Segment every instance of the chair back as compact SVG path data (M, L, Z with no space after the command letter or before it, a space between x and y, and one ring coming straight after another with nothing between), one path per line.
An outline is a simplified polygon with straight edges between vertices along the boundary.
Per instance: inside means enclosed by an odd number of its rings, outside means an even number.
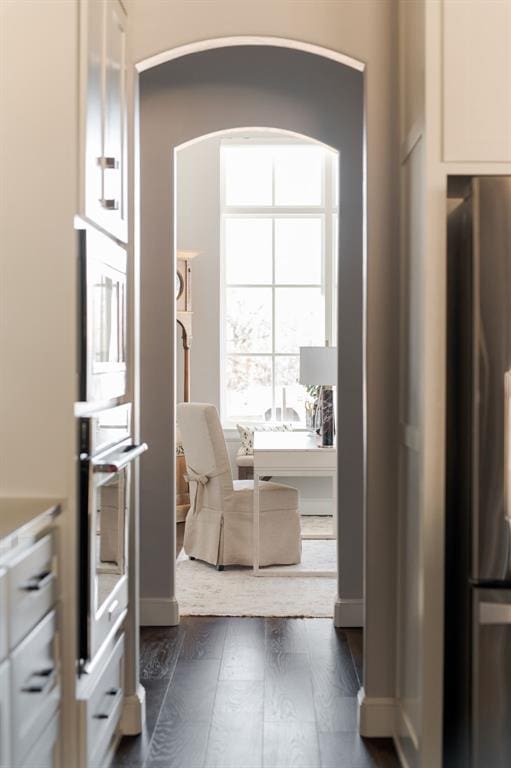
M179 403L177 407L177 422L179 427L188 470L190 476L201 476L207 479L207 483L204 487L204 504L210 508L223 509L228 498L232 497L233 489L232 473L224 436L217 409L214 405L199 403ZM195 496L196 488L196 482L191 482L190 487L191 496Z

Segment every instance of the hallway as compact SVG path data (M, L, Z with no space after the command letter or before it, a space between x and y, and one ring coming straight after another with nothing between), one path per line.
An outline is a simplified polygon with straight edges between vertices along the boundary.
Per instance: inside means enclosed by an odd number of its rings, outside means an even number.
M141 632L141 680L147 695L147 719L145 732L139 737L124 737L114 763L115 768L262 768L393 768L399 764L391 742L387 739L362 740L357 733L357 693L361 683L362 632L354 629L335 630L330 619L276 619L184 617L179 627L143 628Z

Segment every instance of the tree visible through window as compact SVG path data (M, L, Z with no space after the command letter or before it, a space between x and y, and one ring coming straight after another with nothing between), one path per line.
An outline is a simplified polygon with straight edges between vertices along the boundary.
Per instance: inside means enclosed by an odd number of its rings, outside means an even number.
M300 346L334 343L335 292L338 154L317 143L247 139L223 142L221 149L221 214L223 279L222 314L223 337L222 342L222 417L225 424L251 420L304 421L305 388L298 383Z

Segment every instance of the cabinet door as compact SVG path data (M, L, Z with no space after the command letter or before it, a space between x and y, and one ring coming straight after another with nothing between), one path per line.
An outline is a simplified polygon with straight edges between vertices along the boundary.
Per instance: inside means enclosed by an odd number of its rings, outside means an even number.
M443 0L444 138L444 160L458 162L495 162L511 161L511 0Z
M9 695L10 691L9 674L9 662L7 659L0 667L0 768L8 768L11 766L10 745L10 704Z
M89 0L84 6L85 12L83 21L84 27L82 39L86 54L86 86L84 95L85 127L85 139L84 143L85 161L85 177L84 181L85 191L85 215L95 222L102 223L103 210L101 206L101 201L103 197L102 182L102 170L99 163L103 153L102 119L103 113L103 47L104 13L105 9L103 0Z
M126 78L126 38L124 14L118 2L106 2L105 15L104 93L103 134L104 138L102 167L103 183L103 192L102 205L107 215L111 216L112 224L108 229L122 239L126 239L126 131L127 127Z
M85 216L121 240L127 241L127 156L126 17L118 0L88 0L84 19L85 31L83 38L86 54L85 123Z

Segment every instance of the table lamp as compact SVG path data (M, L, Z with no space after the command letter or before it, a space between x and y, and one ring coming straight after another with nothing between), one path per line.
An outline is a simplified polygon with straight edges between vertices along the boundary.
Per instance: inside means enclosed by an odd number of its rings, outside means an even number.
M337 347L321 346L308 346L300 348L300 373L299 380L302 385L320 385L320 431L322 447L331 447L334 443L335 430L333 386L337 384Z

